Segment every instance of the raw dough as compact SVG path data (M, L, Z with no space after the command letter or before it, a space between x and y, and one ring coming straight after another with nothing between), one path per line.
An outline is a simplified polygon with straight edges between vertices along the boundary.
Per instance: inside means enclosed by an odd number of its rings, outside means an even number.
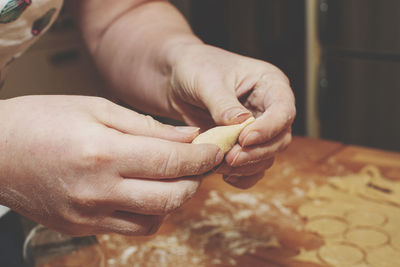
M330 217L323 217L315 219L314 219L307 223L306 228L308 230L319 234L323 236L328 236L337 235L342 233L346 230L347 226L346 222L343 221L336 218Z
M295 259L304 262L313 262L321 265L328 264L332 266L351 266L400 267L400 182L389 180L382 177L377 168L368 166L359 173L341 177L331 178L328 184L313 188L307 193L308 200L298 208L298 212L306 221L305 229L321 236L326 243L319 248L309 251L302 249Z
M246 126L255 121L255 117L251 117L240 124L225 126L219 126L212 128L196 137L192 143L195 144L200 144L205 143L214 144L218 146L224 153L228 152L234 145L236 143L240 133Z
M319 256L324 262L334 266L351 266L354 264L359 263L363 260L364 256L362 251L357 248L350 245L344 244L329 244L324 246L319 249L318 254Z
M400 251L400 233L396 233L398 234L391 236L391 242L393 246L395 249Z
M345 234L345 237L348 241L353 243L361 247L375 247L380 246L388 242L388 238L386 234L378 230L365 228L357 228L349 231Z
M386 221L386 217L383 215L379 213L375 213L371 211L366 211L356 210L358 211L353 211L346 214L346 220L347 220L353 224L351 225L358 226L378 226L383 225Z
M370 252L367 256L367 262L371 264L370 266L385 267L396 267L400 266L400 263L399 252L394 250L390 247L386 246Z

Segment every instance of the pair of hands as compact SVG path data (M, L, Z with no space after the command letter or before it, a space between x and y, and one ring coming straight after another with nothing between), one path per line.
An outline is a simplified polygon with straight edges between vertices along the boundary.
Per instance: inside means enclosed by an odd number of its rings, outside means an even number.
M0 101L0 119L2 123L0 135L0 202L27 216L56 230L73 235L85 235L112 232L133 235L150 234L157 230L164 216L179 207L194 195L201 181L201 175L217 166L228 182L242 188L248 188L262 177L265 169L271 166L274 154L287 146L291 138L290 127L295 115L294 99L287 78L275 67L267 63L233 54L220 49L201 44L179 47L180 54L173 67L167 95L175 117L181 117L188 125L206 128L215 124L226 125L240 122L253 115L258 119L242 131L237 145L223 157L215 145L193 145L189 143L198 135L198 129L193 127L175 127L161 124L150 117L141 115L101 98L77 96L29 96Z
M287 147L291 140L291 126L295 116L295 100L287 77L277 68L269 63L234 54L211 46L200 44L187 45L184 49L177 47L179 54L177 62L172 70L172 79L169 96L171 105L188 125L195 125L205 129L218 125L229 125L242 122L251 116L256 117L256 121L243 130L238 139L238 143L225 155L225 160L216 171L224 175L224 180L237 187L245 189L251 187L264 176L264 171L272 165L275 154Z

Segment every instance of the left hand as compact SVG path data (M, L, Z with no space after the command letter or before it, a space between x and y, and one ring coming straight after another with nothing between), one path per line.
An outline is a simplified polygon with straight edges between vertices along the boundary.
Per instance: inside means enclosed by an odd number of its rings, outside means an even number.
M264 176L264 171L272 165L275 154L287 147L291 140L291 126L296 114L294 96L287 77L276 67L266 62L242 56L214 47L202 44L187 44L176 47L176 56L172 69L171 84L168 95L171 106L187 124L196 126L206 129L216 125L228 125L240 123L252 115L256 117L256 121L245 128L239 136L238 143L226 154L224 163L216 170L224 175L224 180L233 185L240 188L249 188Z

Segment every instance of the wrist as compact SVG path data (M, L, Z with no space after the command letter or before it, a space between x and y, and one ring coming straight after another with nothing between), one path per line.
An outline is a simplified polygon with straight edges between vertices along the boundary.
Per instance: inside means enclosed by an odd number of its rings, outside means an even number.
M178 81L175 76L176 72L176 68L181 60L181 57L185 57L185 52L188 47L199 45L203 45L203 42L199 38L192 34L191 35L181 36L176 36L175 38L171 38L166 41L159 50L160 52L160 58L164 61L159 65L163 66L162 72L164 77L165 89L165 98L167 106L167 114L171 117L175 119L182 120L181 114L175 107L172 103L172 99L174 98L174 92L177 87L181 87L177 83Z
M166 1L150 1L145 4L136 7L120 16L110 24L101 36L92 51L99 69L109 83L118 98L133 107L147 113L162 116L176 117L168 102L168 94L172 70L176 64L180 48L189 44L202 43L193 33L182 15L170 4Z
M169 38L165 41L160 50L161 52L160 56L164 59L164 65L168 70L170 75L174 68L187 47L197 45L202 45L204 44L198 37L193 34L184 34L186 35L176 36L172 38Z

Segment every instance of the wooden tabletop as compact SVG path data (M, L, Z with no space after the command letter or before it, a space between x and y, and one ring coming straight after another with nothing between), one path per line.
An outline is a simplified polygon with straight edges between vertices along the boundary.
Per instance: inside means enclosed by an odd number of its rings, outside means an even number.
M196 196L183 207L167 218L157 234L149 237L129 237L111 234L97 236L108 267L119 266L322 266L317 264L299 262L293 259L301 249L311 249L320 247L324 242L318 235L304 230L304 219L299 216L296 211L299 206L306 198L306 192L312 187L324 184L330 176L342 176L357 172L366 165L375 165L387 179L400 179L400 154L396 153L361 147L345 145L341 143L309 138L295 137L289 148L277 156L274 166L266 172L265 177L255 186L248 190L239 190L225 183L219 175L214 174L207 176Z

